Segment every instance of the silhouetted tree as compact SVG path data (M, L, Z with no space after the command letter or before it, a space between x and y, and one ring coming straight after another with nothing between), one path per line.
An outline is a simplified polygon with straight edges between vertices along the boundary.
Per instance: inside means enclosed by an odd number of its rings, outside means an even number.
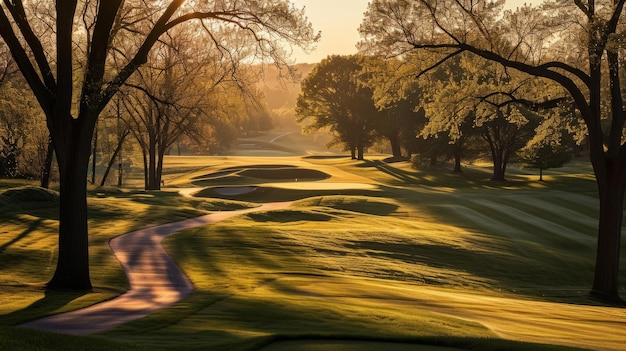
M352 158L362 160L364 156L364 150L373 144L375 136L374 120L380 112L375 107L372 95L372 90L359 82L358 77L362 69L362 65L358 56L340 56L334 55L323 59L302 82L302 90L297 100L296 115L298 122L302 122L308 119L312 119L306 130L316 130L326 127L330 127L337 137L337 142L343 143L351 152Z

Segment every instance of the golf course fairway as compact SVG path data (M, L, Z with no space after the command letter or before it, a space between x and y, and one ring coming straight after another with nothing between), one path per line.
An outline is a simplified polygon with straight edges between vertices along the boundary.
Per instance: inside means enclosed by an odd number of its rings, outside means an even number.
M360 161L337 155L313 156L283 155L292 141L287 140L271 157L234 155L207 157L167 157L164 171L165 188L159 192L147 192L132 188L121 190L102 188L90 190L90 251L94 293L47 292L41 289L55 267L57 218L54 194L3 205L0 245L0 349L183 350L312 350L319 351L342 350L440 351L459 350L625 350L626 308L597 302L587 296L593 273L597 212L596 188L586 163L577 161L546 176L547 182L538 182L534 174L511 166L506 183L490 182L488 164L467 165L462 174L452 174L447 166L416 170L407 162L387 162L383 154ZM147 316L89 336L54 334L15 326L43 317L88 306L122 295L129 287L125 272L110 250L109 241L124 233L221 211L250 208L272 202L292 202L288 207L275 210L249 212L214 223L178 231L163 239L162 246L194 286L193 292L180 301ZM0 190L17 186L7 182ZM623 277L620 292L625 295Z

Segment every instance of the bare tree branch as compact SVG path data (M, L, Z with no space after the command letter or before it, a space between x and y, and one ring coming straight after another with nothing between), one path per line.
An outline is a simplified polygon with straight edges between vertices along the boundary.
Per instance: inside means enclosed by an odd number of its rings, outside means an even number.
M4 10L0 6L0 35L4 40L16 62L20 70L33 91L34 94L42 108L46 114L51 113L53 98L52 91L44 84L30 60L25 50L22 46L13 29L11 23L7 17Z
M41 42L30 26L21 0L10 1L4 0L5 4L9 10L13 19L17 25L22 35L30 49L41 74L44 83L49 90L52 91L56 90L56 82L53 73L46 56L45 51Z

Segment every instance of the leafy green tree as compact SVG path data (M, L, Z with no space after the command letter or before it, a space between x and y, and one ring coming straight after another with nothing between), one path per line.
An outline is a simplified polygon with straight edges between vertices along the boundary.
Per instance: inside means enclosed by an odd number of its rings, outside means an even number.
M619 300L619 283L621 232L626 184L626 145L623 135L626 119L624 102L622 65L625 45L623 39L623 19L625 0L546 0L539 6L524 5L513 11L503 11L504 1L440 0L374 0L369 3L365 19L360 28L363 38L362 47L392 56L415 50L432 54L433 59L422 66L422 72L428 72L449 59L463 53L469 53L478 58L494 62L512 71L518 71L529 77L538 77L559 85L574 103L587 128L591 161L598 186L600 209L595 274L591 292L593 296L608 300ZM527 101L530 105L545 104L560 98L547 94Z
M26 121L21 114L22 109L19 105L22 99L6 98L6 86L5 93L2 100L0 100L0 177L7 178L14 178L18 177L18 162L25 145L28 132L25 127Z
M351 150L352 158L362 160L365 148L371 146L376 138L373 121L379 113L374 104L372 90L359 82L358 77L363 67L358 56L340 56L334 55L323 59L302 82L302 90L297 100L296 117L300 123L308 119L314 120L306 128L306 130L317 130L328 126L337 136L337 141L344 144L348 150Z
M543 181L543 171L549 169L562 167L571 160L573 153L570 149L573 144L573 138L568 132L567 119L562 119L563 115L557 110L552 110L548 111L544 111L544 121L537 127L535 136L528 143L525 147L518 151L518 155L522 163L522 167L529 168L539 169L540 175L540 181Z
M40 130L43 122L37 119L39 116L35 101L19 76L14 76L0 85L0 177L11 178L38 177L42 166L41 162L36 162L37 155L32 154L37 152L34 144L39 142L42 134ZM42 137L47 141L47 133Z
M536 143L525 147L518 152L523 167L530 168L539 169L540 175L539 181L543 181L543 171L549 169L562 167L571 160L571 152L567 146L561 145L556 145L552 143Z
M417 151L416 146L419 142L417 136L425 121L422 107L424 98L423 90L414 79L406 79L406 74L412 74L406 68L405 61L399 59L387 60L379 56L363 56L364 66L360 78L363 84L371 88L376 106L381 112L374 121L376 131L390 142L393 156L398 158L402 156L402 146L410 157L412 153Z
M493 164L493 180L501 181L505 179L506 170L511 157L531 138L536 118L531 113L522 113L521 107L511 103L507 94L493 94L494 91L521 91L526 82L519 79L513 74L509 74L494 64L473 61L468 55L441 66L435 82L429 83L433 91L430 99L426 106L426 115L429 120L422 133L426 135L435 135L442 132L447 134L454 147L457 161L466 137L476 134L480 135L488 147Z
M92 288L89 273L86 180L93 134L99 116L120 88L149 58L149 53L165 32L185 22L198 23L197 40L216 40L211 34L228 26L245 38L260 58L266 58L278 64L285 63L286 53L283 42L307 46L318 39L304 15L304 10L295 9L287 0L197 2L178 0L151 2L132 0L93 1L81 0L31 2L16 1L4 1L0 9L0 34L33 92L45 115L55 150L60 175L60 212L58 261L55 273L47 288L88 290ZM46 15L36 12L42 9L49 11ZM80 87L75 90L77 80Z

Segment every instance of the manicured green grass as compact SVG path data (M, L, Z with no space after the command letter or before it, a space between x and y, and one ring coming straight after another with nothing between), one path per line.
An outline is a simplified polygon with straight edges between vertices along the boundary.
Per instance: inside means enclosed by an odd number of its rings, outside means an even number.
M148 350L155 351L159 349L152 347L146 347L141 345L130 343L106 340L98 337L83 337L63 335L47 332L26 329L12 328L0 326L0 350L22 351L66 350L101 351L146 351Z
M351 160L339 157L308 157L304 159L318 167L331 166L375 180L380 183L392 186L425 186L450 191L462 189L507 189L511 190L524 189L562 189L569 190L575 187L577 192L583 191L595 195L596 188L595 181L589 161L581 158L573 161L565 167L547 171L544 177L545 181L541 182L534 169L522 169L517 163L509 166L506 175L506 182L492 181L491 164L484 162L473 165L464 165L462 173L453 173L451 165L443 164L418 169L414 169L409 162L385 162L386 156L375 156L363 161Z
M285 167L284 179L276 172L275 159L229 157L217 160L204 167L197 161L175 165L184 174L168 173L170 186L189 187L202 178L206 187L196 198L181 197L171 192L148 192L93 189L90 199L92 273L96 292L92 294L45 294L40 288L54 269L56 218L54 205L18 208L0 215L7 225L0 229L0 264L8 269L0 271L0 301L11 301L0 306L0 324L13 325L32 318L71 309L115 296L127 287L123 274L106 245L111 237L136 228L177 220L209 211L253 206L248 202L298 200L285 210L240 216L215 225L184 231L165 240L165 246L198 288L190 297L167 309L89 339L65 337L70 346L88 340L115 340L101 349L123 349L137 344L147 349L280 350L296 347L305 350L332 350L338 347L362 350L377 345L393 351L426 345L485 350L558 350L566 347L522 343L501 338L531 342L611 348L624 342L616 332L625 318L623 309L603 307L586 296L592 276L596 210L595 188L583 163L550 175L547 182L539 182L525 170L511 169L508 183L491 182L487 167L469 165L461 176L444 167L415 170L407 163L383 163L382 157L367 161L353 161L346 158L281 158L278 163ZM47 334L5 327L0 334L15 341L13 346L31 350L28 338L47 339ZM315 170L331 176L304 186L292 181L293 167ZM213 188L226 185L260 185L255 192L238 195L218 195ZM252 169L254 173L232 174L233 169ZM361 189L353 184L368 184Z
M12 179L0 179L0 191L7 189L24 186L34 186L38 185L37 182L28 180Z

